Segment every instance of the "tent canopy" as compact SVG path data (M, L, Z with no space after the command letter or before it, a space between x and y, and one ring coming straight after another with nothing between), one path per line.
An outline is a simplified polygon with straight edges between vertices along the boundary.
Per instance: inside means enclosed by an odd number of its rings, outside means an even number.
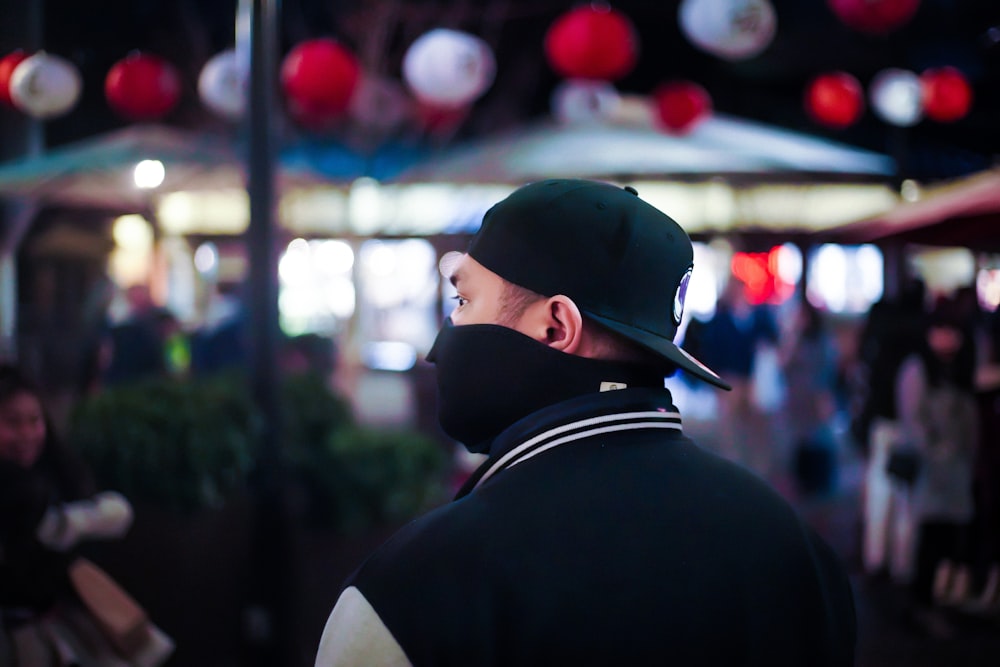
M898 242L937 246L963 246L977 251L1000 252L1000 169L991 169L971 176L929 188L918 200L901 204L881 214L822 232L822 239L845 243Z
M39 155L0 165L0 197L31 199L40 205L55 204L137 211L148 208L151 197L165 192L245 187L245 168L233 141L219 133L194 132L158 125L134 125L123 129L56 148ZM138 189L134 184L133 171L137 163L149 159L160 160L165 166L165 181L155 190ZM279 187L297 183L320 182L320 178L304 170L285 168L278 172Z
M633 106L628 115L601 122L561 124L550 120L448 149L402 172L396 181L403 183L430 182L519 184L548 177L580 177L616 180L635 178L709 179L724 176L728 181L807 180L882 180L894 173L894 161L887 156L747 120L715 114L682 137L665 133L654 127L647 108Z
M888 207L884 196L853 206L842 191L827 185L858 183L882 187L895 167L889 157L759 123L718 115L707 119L690 134L676 137L655 128L646 101L625 99L616 115L600 123L561 124L545 122L431 153L419 146L391 145L364 156L333 142L309 141L284 147L276 167L279 192L306 194L353 182L359 175L375 176L392 188L446 184L453 187L486 185L512 187L545 177L579 177L648 183L642 187L646 198L657 194L656 182L720 187L671 194L662 204L673 212L688 205L687 218L695 223L706 216L724 219L709 221L716 226L739 225L829 227L828 215L818 220L805 219L820 209L838 215L837 224L852 210L863 216ZM239 144L231 133L194 132L158 125L136 125L0 166L0 195L38 208L52 205L129 212L157 211L174 193L209 196L220 190L237 196L247 181ZM145 159L158 159L165 165L165 182L154 190L138 189L133 182L134 165ZM765 184L816 185L822 193L752 192L751 186ZM320 195L311 217L329 227L337 212ZM820 194L841 198L842 206L815 205ZM438 226L451 225L437 205ZM757 214L782 209L781 220ZM408 207L399 216L412 219L413 209Z

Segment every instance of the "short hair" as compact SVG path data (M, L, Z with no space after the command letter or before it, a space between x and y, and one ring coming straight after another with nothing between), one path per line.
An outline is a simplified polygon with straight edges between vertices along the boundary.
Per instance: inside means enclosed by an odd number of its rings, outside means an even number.
M584 316L584 328L592 344L597 358L630 363L638 363L659 366L667 366L668 362L634 342ZM513 327L530 306L547 297L543 295L505 280L500 297L499 318L498 325Z
M528 308L535 303L546 298L540 294L503 279L503 286L500 296L498 319L497 323L503 326L512 327L518 322Z

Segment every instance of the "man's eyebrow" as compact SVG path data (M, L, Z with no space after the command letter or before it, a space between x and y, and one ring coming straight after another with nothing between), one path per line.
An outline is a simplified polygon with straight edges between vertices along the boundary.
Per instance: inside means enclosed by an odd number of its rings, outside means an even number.
M453 286L457 287L458 283L462 278L462 270L463 269L459 268L453 271L449 277L449 281Z

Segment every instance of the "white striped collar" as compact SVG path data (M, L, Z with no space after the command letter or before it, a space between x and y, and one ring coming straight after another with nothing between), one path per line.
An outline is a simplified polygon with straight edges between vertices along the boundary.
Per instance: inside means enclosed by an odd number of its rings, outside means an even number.
M681 430L681 418L679 412L662 409L608 414L567 423L540 433L513 447L492 463L487 462L488 467L471 489L477 488L498 473L521 463L543 452L572 442L602 434L624 431L658 429L666 429Z

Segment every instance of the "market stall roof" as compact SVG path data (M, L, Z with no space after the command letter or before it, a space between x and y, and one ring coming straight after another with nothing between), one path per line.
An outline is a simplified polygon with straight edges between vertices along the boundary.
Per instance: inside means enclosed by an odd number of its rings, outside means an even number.
M883 180L895 172L892 158L820 138L718 113L704 121L688 134L680 136L659 131L653 123L648 106L640 101L631 101L625 111L605 121L562 124L549 120L448 149L402 172L395 182L507 183L518 184L549 177L585 177L618 180L634 178L685 178L702 180L721 177L730 181L821 180Z
M396 148L362 159L342 146L317 142L284 148L278 164L278 188L283 195L283 223L317 233L361 227L361 218L369 219L368 234L399 230L399 220L414 221L415 210L426 211L434 220L407 230L411 233L464 229L481 219L481 209L499 198L496 187L512 188L530 180L552 176L602 178L641 185L643 196L684 218L691 228L728 229L735 226L816 229L894 206L896 196L882 191L894 166L888 157L746 120L720 116L709 119L688 136L668 135L654 128L645 101L625 101L620 112L606 122L565 125L544 123L432 154ZM160 222L176 233L208 229L230 234L243 227L247 219L244 167L232 137L154 125L139 125L55 149L44 154L0 166L0 196L42 205L79 206L124 212L155 211ZM337 205L331 199L361 175L371 176L381 163L379 208ZM136 162L156 158L165 164L165 182L154 190L140 190L132 180ZM417 204L414 197L432 198L427 186L447 186L435 205ZM479 199L467 191L456 193L454 187L493 187ZM448 214L447 203L462 210ZM793 186L767 190L755 186ZM855 183L868 188L843 189Z
M929 187L916 200L902 203L883 213L821 232L822 239L843 243L865 243L894 242L938 246L961 246L983 252L1000 252L1000 168L995 168L967 177Z
M0 197L32 200L39 205L57 204L134 211L148 209L152 198L160 194L184 190L202 190L245 187L245 169L234 141L218 133L196 132L159 125L134 125L115 131L62 146L37 155L0 165ZM136 163L148 159L161 161L165 168L164 182L153 191L137 188L132 178ZM323 179L300 169L281 168L278 175L279 188L297 183L306 184Z

